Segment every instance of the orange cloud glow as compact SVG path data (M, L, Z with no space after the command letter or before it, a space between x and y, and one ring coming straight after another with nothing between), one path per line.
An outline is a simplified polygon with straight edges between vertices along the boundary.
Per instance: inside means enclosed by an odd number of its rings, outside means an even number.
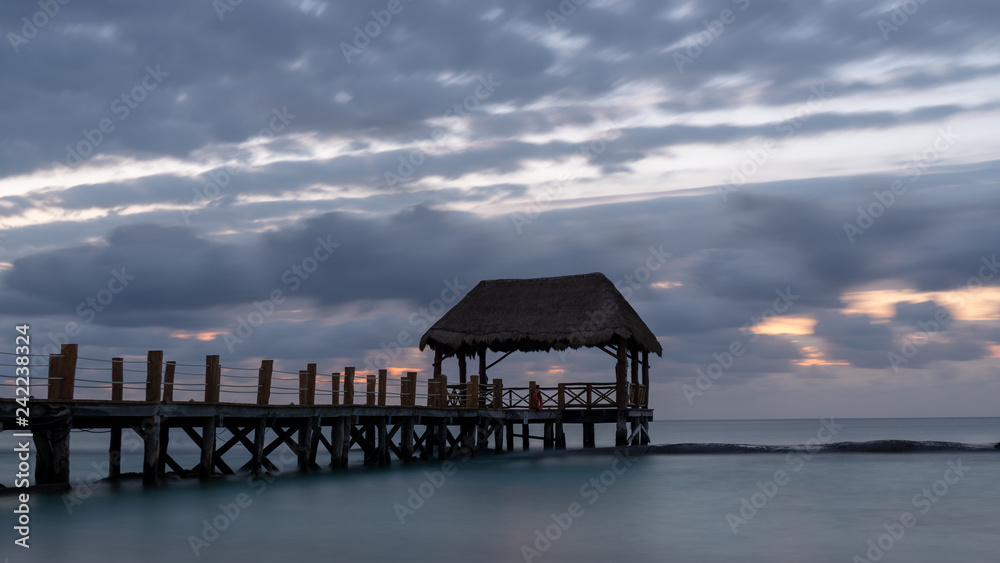
M776 335L780 334L803 335L810 335L814 333L814 328L818 320L808 317L778 317L760 323L753 327L752 331L758 334Z

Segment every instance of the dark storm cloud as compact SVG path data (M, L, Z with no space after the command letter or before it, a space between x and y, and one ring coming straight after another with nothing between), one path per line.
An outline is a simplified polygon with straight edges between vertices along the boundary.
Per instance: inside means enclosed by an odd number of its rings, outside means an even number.
M364 140L422 140L430 135L429 118L437 117L470 94L470 84L445 77L491 75L502 83L488 101L522 107L552 96L561 101L561 110L480 117L471 129L477 136L499 140L595 120L590 101L637 80L658 83L680 93L667 107L681 111L730 107L734 99L766 105L800 102L808 87L827 82L840 94L867 88L923 89L993 71L979 66L950 65L944 77L913 67L880 78L879 84L835 83L830 72L843 65L897 53L946 57L976 50L993 34L982 22L993 14L987 2L924 6L887 42L876 25L883 14L864 3L843 2L804 7L785 2L754 2L741 11L730 2L699 3L679 19L665 17L680 5L583 5L565 21L551 26L544 12L558 9L559 2L474 3L438 2L410 4L348 64L340 43L354 43L355 26L362 27L385 2L325 3L322 10L292 3L242 4L220 21L209 2L130 3L113 1L68 5L27 44L5 50L0 90L3 94L0 174L18 174L66 160L66 145L74 145L104 117L116 125L95 150L98 155L185 156L211 145L244 141L265 126L273 108L286 108L297 116L288 130ZM716 18L723 8L736 9L738 18L680 73L667 46L704 30L702 20ZM123 118L111 105L140 85L149 65L170 74ZM18 32L20 19L34 7L13 3L0 7L0 18L11 32ZM724 75L752 75L761 86L751 94L741 85L706 84ZM856 126L877 126L879 117L855 116ZM914 111L911 119L928 119L946 109ZM336 99L341 91L352 97L347 102ZM855 126L842 119L839 127Z
M995 245L997 195L984 198L980 186L957 188L948 205L933 198L933 186L993 172L977 164L971 171L935 176L921 189L907 194L858 245L848 243L840 222L869 186L857 179L804 181L801 187L816 196L806 199L786 193L786 181L743 190L724 203L716 193L554 210L539 215L518 234L508 214L490 218L420 205L387 216L337 212L300 219L269 232L214 236L205 231L228 211L208 207L192 226L126 225L111 230L101 242L27 254L15 260L5 276L2 299L4 311L73 316L76 306L108 285L115 269L136 277L92 326L160 327L166 330L231 330L236 318L278 289L295 298L307 316L320 322L333 308L355 304L401 302L401 311L322 328L323 335L370 349L394 340L400 331L421 332L408 317L442 294L448 283L470 287L483 278L544 276L599 271L625 286L647 262L652 248L672 255L632 292L631 301L656 334L669 338L667 362L703 367L738 339L747 345L748 353L733 368L733 373L764 374L790 370L803 353L785 337L760 335L751 346L744 328L759 321L784 291L796 296L782 315L816 317L816 336L830 345L830 358L861 367L888 369L887 354L900 348L906 329L935 310L937 303L901 305L893 323L873 323L871 317L841 313L840 294L860 284L893 278L950 288L978 272L981 252ZM967 324L956 320L904 368L939 360L966 360L984 357L988 334L973 341L953 338ZM272 321L262 333L303 339L297 346L321 355L331 353L313 333L316 324ZM321 242L340 244L306 276L296 273ZM252 224L253 214L241 220L229 215L225 225ZM917 217L921 220L899 226L891 217ZM683 283L669 289L652 289L652 282ZM519 186L482 188L485 193ZM875 185L887 185L888 179L873 178ZM951 263L950 275L937 273ZM973 233L984 240L971 245Z

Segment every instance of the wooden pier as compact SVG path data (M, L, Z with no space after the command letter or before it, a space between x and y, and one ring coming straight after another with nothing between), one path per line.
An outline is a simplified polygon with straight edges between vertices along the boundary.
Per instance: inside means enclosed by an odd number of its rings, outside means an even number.
M260 473L279 470L271 458L283 444L292 450L300 471L313 471L324 466L345 470L351 450L361 452L365 464L374 465L445 459L453 456L528 450L531 440L540 441L544 449L566 448L565 426L569 424L582 424L583 448L595 447L595 424L615 424L617 445L648 444L653 411L648 407L648 356L633 354L631 382L626 377L627 354L619 352L615 383L560 383L554 386L505 387L502 378L485 383L475 374L465 382L450 382L441 371L441 354L436 359L434 376L421 382L417 372L406 372L390 383L388 369L359 375L353 367L322 375L313 362L297 372L277 372L273 360L263 360L258 369L223 367L218 356L207 356L204 364L182 364L164 360L163 351L150 351L144 360L79 358L76 344L63 344L60 354L49 356L47 377L32 376L33 395L38 395L40 380L46 383L47 398L30 398L29 426L18 426L15 399L0 399L0 422L4 431L30 432L37 452L34 467L35 485L69 485L72 429L110 430L109 478L121 476L122 432L135 432L143 443L143 483L154 486L168 474L205 479L242 472ZM181 428L200 450L200 460L194 467L184 467L171 456L170 429ZM240 466L227 460L228 453L245 447L251 459ZM221 401L240 394L254 394L255 402ZM77 388L108 398L75 398ZM177 376L203 372L203 381L179 380ZM288 404L278 404L273 395L293 395ZM125 373L140 373L141 381L126 382ZM217 439L218 429L226 429L231 436L224 440Z

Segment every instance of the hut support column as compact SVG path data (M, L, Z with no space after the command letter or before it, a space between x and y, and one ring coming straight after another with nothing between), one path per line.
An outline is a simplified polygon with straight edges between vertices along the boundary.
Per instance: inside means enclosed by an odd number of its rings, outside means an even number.
M627 354L626 341L623 339L619 339L617 350L616 377L616 388L617 418L615 440L616 446L627 446L626 412L628 401L627 392Z
M530 432L530 426L528 422L522 422L521 427L522 451L529 451L530 445L529 446Z
M458 354L459 376L459 381L462 385L467 383L467 361L465 356L461 353Z
M489 381L487 375L486 350L487 350L486 346L480 346L478 351L479 367L479 375L481 383L488 383Z
M645 395L642 407L648 408L650 391L649 370L649 351L644 350L642 354L642 384L645 389Z

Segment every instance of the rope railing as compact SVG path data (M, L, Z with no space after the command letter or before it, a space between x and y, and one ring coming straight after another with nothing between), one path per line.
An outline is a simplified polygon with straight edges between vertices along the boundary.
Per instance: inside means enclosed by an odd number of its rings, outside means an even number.
M165 361L161 351L150 351L146 360L118 358L106 359L78 356L76 344L63 345L59 354L33 356L49 358L47 376L30 375L35 396L44 385L50 400L74 400L74 389L111 391L111 402L174 402L173 392L183 393L186 398L203 393L201 402L216 403L236 399L229 394L247 395L256 394L256 405L270 405L270 395L299 395L298 405L396 406L420 406L443 408L551 409L580 408L613 408L619 404L617 383L566 383L555 386L504 387L501 379L494 378L490 383L480 383L479 376L471 376L468 383L450 383L443 373L418 382L418 372L389 373L388 369L381 369L374 373L358 373L354 367L345 367L343 372L319 373L315 364L309 364L306 370L290 371L275 369L273 360L263 360L259 368L222 365L217 355L207 356L204 364ZM648 406L648 386L626 383L624 396L627 406ZM0 387L16 387L15 376L0 374ZM0 367L25 367L1 361ZM77 365L78 362L96 362L98 365ZM127 374L143 374L142 378L126 376ZM42 366L32 365L32 370L38 372ZM85 373L86 377L77 377L77 371ZM93 393L88 393L87 399L95 399ZM177 367L186 367L189 371L179 371Z

